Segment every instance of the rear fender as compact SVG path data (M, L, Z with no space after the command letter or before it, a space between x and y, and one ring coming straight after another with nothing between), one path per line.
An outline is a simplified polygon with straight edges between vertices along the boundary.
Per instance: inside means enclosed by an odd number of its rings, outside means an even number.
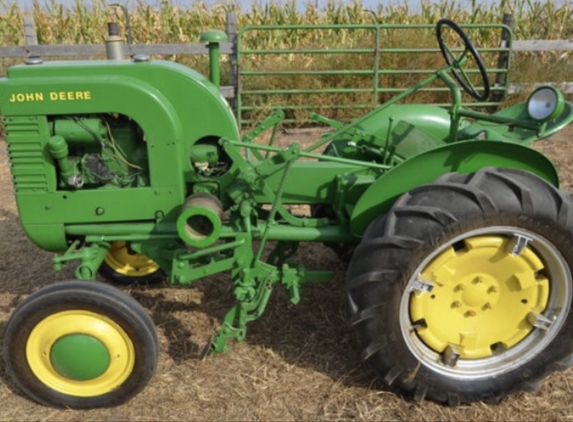
M393 126L394 122L401 121L405 121L441 141L445 141L450 134L451 118L447 109L440 107L431 105L409 104L402 104L389 107L361 121L357 127L361 130L375 135L379 138L385 140L388 135L389 129Z
M350 227L352 233L357 236L361 236L374 218L387 212L399 196L423 184L431 183L440 176L448 172L471 173L487 166L522 169L533 173L557 187L559 186L559 177L556 169L552 162L540 152L519 144L499 142L481 141L466 141L447 145L428 151L411 158L388 171L374 182L364 193L352 211Z

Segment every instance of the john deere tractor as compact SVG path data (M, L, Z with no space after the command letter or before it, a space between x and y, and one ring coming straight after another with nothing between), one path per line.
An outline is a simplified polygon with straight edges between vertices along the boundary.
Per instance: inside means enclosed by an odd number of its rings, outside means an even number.
M40 248L54 252L53 269L75 261L75 280L61 281L35 291L17 306L6 326L3 351L7 372L31 399L49 406L84 408L119 405L140 392L151 379L158 361L159 343L153 321L141 305L118 288L97 278L123 283L164 281L184 287L214 274L227 271L236 301L223 320L210 348L214 353L228 350L230 340L245 340L248 323L262 316L274 287L282 286L296 305L308 280L330 280L333 273L305 268L295 260L300 241L331 245L348 261L346 280L349 324L356 340L358 356L382 381L419 400L428 399L453 405L483 400L497 401L507 394L536 387L550 372L567 368L573 361L573 276L573 202L569 193L559 189L559 177L553 162L527 144L558 132L573 120L573 107L555 87L536 88L525 102L490 114L462 106L462 91L479 101L488 98L491 85L481 56L462 29L449 19L441 19L436 26L437 42L446 63L422 82L347 125L315 114L311 118L332 129L308 148L295 143L282 147L256 141L259 134L280 124L285 115L278 110L243 137L233 113L219 91L217 78L208 78L184 66L139 55L126 59L116 38L110 36L108 60L48 62L35 58L9 69L0 83L0 101L20 221L30 240ZM450 107L404 103L404 99L436 81L450 89ZM449 47L452 35L462 41L462 50ZM295 205L305 205L313 212L297 215ZM467 63L476 63L477 72L468 72Z

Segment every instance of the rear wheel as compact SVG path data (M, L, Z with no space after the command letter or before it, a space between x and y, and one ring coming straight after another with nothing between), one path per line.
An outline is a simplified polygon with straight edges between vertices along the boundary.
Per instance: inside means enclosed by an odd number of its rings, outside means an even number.
M158 264L143 254L136 253L131 250L127 242L118 242L113 243L99 270L100 276L107 281L117 284L125 285L138 284L153 284L161 282L165 276Z
M4 341L4 357L8 374L24 392L39 403L57 407L88 408L118 405L126 401L143 389L154 373L158 360L159 344L153 323L143 308L132 298L113 287L101 283L82 281L69 281L48 286L31 295L17 307L7 324Z
M573 348L571 308L573 293L571 269L573 262L573 204L569 194L559 191L532 174L517 170L485 169L471 175L449 174L432 184L420 187L401 197L388 214L374 221L368 229L349 266L347 281L352 322L362 357L371 368L389 384L395 385L419 399L427 398L452 404L484 400L495 401L514 391L534 389L548 373L570 367Z

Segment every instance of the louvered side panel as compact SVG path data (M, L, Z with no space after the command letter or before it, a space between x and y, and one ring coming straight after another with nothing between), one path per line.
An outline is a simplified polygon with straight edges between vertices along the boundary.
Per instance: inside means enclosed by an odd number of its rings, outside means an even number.
M48 139L47 126L44 119L33 117L12 117L5 120L6 138L14 185L16 193L48 191L50 186L54 181L54 173L52 158L47 154L46 147Z

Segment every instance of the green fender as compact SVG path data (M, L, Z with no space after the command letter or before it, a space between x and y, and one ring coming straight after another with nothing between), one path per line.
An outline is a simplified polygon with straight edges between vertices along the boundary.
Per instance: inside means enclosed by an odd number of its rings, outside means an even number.
M420 154L391 169L374 182L364 193L357 203L352 212L350 226L351 232L357 236L361 236L372 220L388 211L399 196L421 185L432 182L440 176L450 172L469 173L474 172L484 167L493 167L514 168L526 170L536 174L558 188L559 178L556 168L550 160L539 152L528 147L513 143L486 141L466 141L447 145Z

